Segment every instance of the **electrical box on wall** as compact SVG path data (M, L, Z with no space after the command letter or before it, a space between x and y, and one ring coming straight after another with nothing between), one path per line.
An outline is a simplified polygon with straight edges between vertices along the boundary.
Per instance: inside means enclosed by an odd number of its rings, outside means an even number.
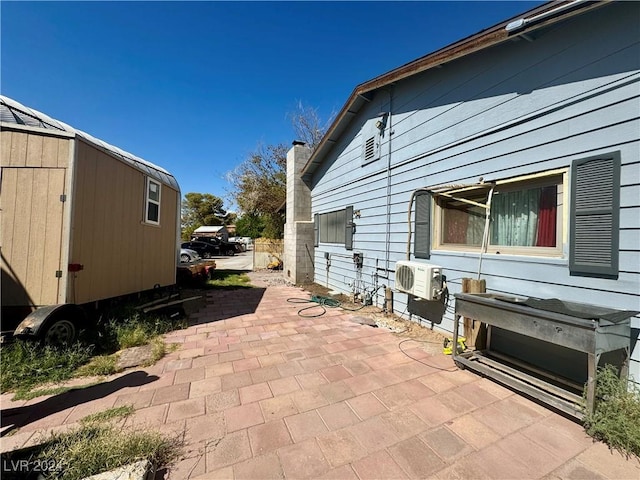
M429 301L438 300L442 293L443 288L442 281L442 268L439 266L412 261L399 261L396 263L395 282L395 286L397 290Z
M353 260L356 267L357 268L362 268L363 266L363 254L358 252L354 253L353 254Z

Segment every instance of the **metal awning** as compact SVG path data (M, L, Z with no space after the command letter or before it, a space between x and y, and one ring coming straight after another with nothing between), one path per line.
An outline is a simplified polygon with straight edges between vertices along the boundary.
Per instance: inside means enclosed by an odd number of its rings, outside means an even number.
M415 194L421 192L426 192L433 196L439 196L482 208L485 210L485 224L480 252L477 278L480 279L483 256L487 249L488 243L491 207L491 203L496 183L479 181L479 183L471 184L444 184L421 188L414 191L411 196L408 209L408 228L407 251L407 260L410 260L411 234L411 212ZM487 199L485 203L479 202L460 196L461 193L482 189L487 190Z

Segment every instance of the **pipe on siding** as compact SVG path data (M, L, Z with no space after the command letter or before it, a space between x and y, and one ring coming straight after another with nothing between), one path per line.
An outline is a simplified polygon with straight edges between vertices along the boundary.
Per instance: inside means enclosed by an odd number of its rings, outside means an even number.
M539 21L568 9L572 8L577 5L584 2L584 0L575 0L568 3L563 4L558 7L528 18L520 18L507 24L505 28L506 31L509 32L523 28L527 25L534 22Z
M392 107L393 85L389 85L388 91L389 99L388 111L389 111L387 122L388 126L388 148L387 171L387 197L386 230L385 263L386 269L389 269L390 253L390 241L391 229L390 225L391 219L391 167L392 145L391 141L393 132L392 127Z

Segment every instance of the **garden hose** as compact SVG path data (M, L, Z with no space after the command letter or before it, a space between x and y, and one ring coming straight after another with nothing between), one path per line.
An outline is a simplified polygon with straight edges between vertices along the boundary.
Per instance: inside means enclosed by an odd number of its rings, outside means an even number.
M291 298L287 299L287 302L292 303L298 303L303 304L312 303L313 305L303 308L298 311L298 316L306 318L313 318L323 316L326 312L326 308L337 308L339 307L345 310L352 311L357 311L365 307L363 306L355 309L351 309L343 307L340 301L330 297L312 295L309 299L297 298ZM308 310L314 309L317 308L321 308L320 313L312 314L303 314Z

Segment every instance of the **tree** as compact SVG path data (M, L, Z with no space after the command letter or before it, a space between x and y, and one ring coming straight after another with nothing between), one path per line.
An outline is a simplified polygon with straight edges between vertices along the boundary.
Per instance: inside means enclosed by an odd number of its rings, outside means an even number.
M270 238L281 238L283 231L284 220L282 214L278 212L279 207L286 201L286 161L287 147L283 144L260 147L235 169L226 176L232 186L234 199L249 222L255 222L259 217L263 224L263 230L262 235ZM254 227L259 224L255 223Z
M204 225L222 225L226 223L227 212L223 209L223 201L219 197L206 193L205 194L192 192L186 194L182 202L181 209L182 237L184 240L188 240L195 229Z
M286 200L286 156L289 148L283 144L260 146L253 152L235 169L227 174L227 179L232 188L231 196L242 211L242 217L248 223L246 227L252 231L261 230L261 236L269 238L283 238L285 216L279 210ZM291 121L297 139L304 142L313 149L318 145L327 129L327 125L323 125L315 109L298 102L296 110L288 115Z
M257 214L246 214L236 220L236 235L240 237L244 237L257 238L262 237L265 226L265 222L261 215Z
M296 139L304 142L314 150L319 144L327 130L331 120L336 114L332 114L329 121L325 123L322 122L316 108L311 107L299 101L295 110L289 114L294 131L296 135Z

